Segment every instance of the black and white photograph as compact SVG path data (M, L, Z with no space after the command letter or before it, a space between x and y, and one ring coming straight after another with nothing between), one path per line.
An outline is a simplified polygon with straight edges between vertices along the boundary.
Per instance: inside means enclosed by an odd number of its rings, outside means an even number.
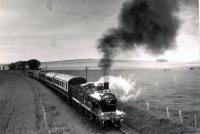
M0 0L0 134L200 134L200 0Z

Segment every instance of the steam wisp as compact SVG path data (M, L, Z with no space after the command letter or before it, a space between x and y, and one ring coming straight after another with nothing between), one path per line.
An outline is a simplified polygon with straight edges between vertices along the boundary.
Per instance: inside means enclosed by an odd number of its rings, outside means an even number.
M109 88L111 89L112 93L116 94L117 98L121 100L122 101L134 100L140 95L141 91L141 89L140 89L136 86L136 82L135 79L131 78L128 79L128 80L120 76L116 77L117 76L104 76L106 77L101 77L96 83L97 86L99 82L100 83L101 83L105 82L105 80L105 79L109 81L106 81L107 82L109 82Z
M121 11L119 15L119 22L118 27L114 28L110 28L103 36L100 40L99 38L98 49L103 55L102 59L100 60L99 65L102 69L104 75L109 75L109 70L112 65L113 58L117 56L121 52L123 52L132 49L134 50L138 47L143 47L150 54L156 55L163 54L167 50L175 47L175 39L179 25L179 21L175 13L178 11L178 4L176 0L130 0L122 4Z
M47 4L46 5L47 9L51 12L53 9L53 0L47 0Z

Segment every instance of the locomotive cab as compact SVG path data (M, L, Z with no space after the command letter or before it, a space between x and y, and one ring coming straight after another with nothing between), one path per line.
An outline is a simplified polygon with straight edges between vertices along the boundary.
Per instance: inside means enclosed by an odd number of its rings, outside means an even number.
M103 91L104 89L104 87L102 83L99 83L96 88L98 92L99 91Z

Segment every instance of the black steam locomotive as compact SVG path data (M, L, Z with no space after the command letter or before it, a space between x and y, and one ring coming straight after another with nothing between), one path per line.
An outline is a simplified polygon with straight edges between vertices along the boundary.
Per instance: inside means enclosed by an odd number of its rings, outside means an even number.
M67 97L68 100L73 104L79 106L90 118L91 119L95 119L101 127L104 127L105 122L107 121L111 121L113 122L115 126L119 128L121 126L121 122L125 119L126 114L124 112L117 110L117 99L115 95L113 94L109 88L109 83L100 83L96 85L94 82L87 82L87 80L86 79L82 77L63 74L60 74L52 72L33 71L29 75L47 85L53 89L57 90L60 93Z

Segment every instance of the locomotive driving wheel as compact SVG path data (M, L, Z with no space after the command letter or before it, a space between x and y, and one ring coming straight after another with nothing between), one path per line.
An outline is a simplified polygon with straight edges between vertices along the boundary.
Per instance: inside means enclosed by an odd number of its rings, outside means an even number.
M115 120L114 125L116 128L120 128L121 126L121 122L120 121L116 121Z
M88 114L89 120L93 120L93 115L90 111Z
M98 121L98 124L101 129L103 129L105 125L104 122L105 121Z

